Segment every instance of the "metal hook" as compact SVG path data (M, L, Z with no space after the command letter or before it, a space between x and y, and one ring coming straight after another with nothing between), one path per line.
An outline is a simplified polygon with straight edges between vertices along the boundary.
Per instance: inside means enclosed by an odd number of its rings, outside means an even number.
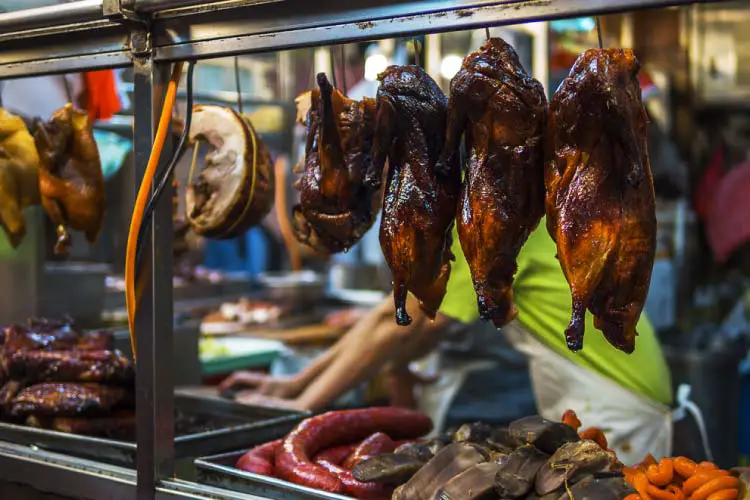
M333 84L334 88L339 88L338 86L335 67L334 48L335 47L329 47L329 57L330 65L332 76Z
M239 56L235 56L234 59L235 85L236 89L237 101L237 106L239 114L242 115L243 113L243 101L240 78Z
M595 20L596 22L596 27L598 39L599 48L603 50L603 43L601 25L599 16L596 16Z
M416 65L421 67L420 49L419 47L420 43L415 36L412 40L414 50L415 62Z
M490 29L489 27L485 27L485 29L486 39L489 40L491 38Z
M341 57L342 79L342 88L345 96L348 92L348 89L346 77L346 59L345 46L341 44Z

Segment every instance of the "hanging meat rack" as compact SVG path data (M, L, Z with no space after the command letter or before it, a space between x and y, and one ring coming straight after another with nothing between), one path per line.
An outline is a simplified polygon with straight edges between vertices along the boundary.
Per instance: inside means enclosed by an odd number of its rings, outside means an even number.
M59 5L0 14L0 80L98 69L132 67L134 71L134 144L136 179L140 182L148 160L156 125L155 118L170 71L170 63L177 62L422 34L480 28L562 18L696 4L701 2L686 0L451 0L426 1L330 0L311 1L293 0L81 0ZM79 499L122 498L155 499L178 498L250 499L259 497L174 479L173 388L169 372L175 360L171 359L173 294L171 268L163 259L171 257L171 206L166 196L156 208L155 221L147 247L146 266L153 270L135 322L140 335L137 347L137 470L121 468L0 441L0 481L26 484L40 491ZM123 187L133 199L137 185Z

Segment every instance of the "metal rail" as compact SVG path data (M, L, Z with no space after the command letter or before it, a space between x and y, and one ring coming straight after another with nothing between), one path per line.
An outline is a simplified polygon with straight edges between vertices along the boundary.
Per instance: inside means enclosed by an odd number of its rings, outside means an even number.
M136 486L136 472L130 469L77 458L24 446L0 442L0 482L19 485L28 484L33 486L35 491L52 494L60 497L90 500L99 500L105 498L115 500L131 500L135 498ZM184 498L220 500L264 500L257 496L174 480L164 482L153 492L153 499L160 500Z
M0 33L14 32L57 25L64 25L88 21L102 20L102 6L103 0L80 0L68 3L23 10L0 14Z
M260 3L256 0L228 0L196 6L193 0L186 3L194 7L180 9L180 17L164 17L169 10L151 12L155 62L165 62L195 58L209 58L246 53L305 47L526 22L531 21L692 4L711 0L501 0L403 1L384 5L380 0L321 0L313 3L308 0L291 0ZM76 36L60 36L60 25L36 29L34 37L23 40L3 40L0 30L0 78L6 78L123 66L129 64L126 29L117 30L112 23L100 19L97 24L81 25ZM173 0L139 0L135 6L145 9L174 6ZM174 42L173 33L180 33L180 41ZM14 38L26 36L22 33L14 33Z
M522 23L526 22L663 7L687 5L695 2L688 0L512 0L488 1L469 0L426 2L401 2L384 6L376 0L348 0L344 11L338 1L304 2L291 1L261 5L250 8L211 13L189 21L191 26L191 39L175 44L155 43L155 59L160 62L194 58L206 58L379 39ZM186 19L164 19L164 26L176 27Z

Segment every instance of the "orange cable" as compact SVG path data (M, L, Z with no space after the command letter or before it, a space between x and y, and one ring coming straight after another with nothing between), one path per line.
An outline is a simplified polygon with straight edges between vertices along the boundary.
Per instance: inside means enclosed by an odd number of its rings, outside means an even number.
M135 287L135 279L136 253L140 228L142 224L144 212L149 199L154 177L165 141L172 116L172 111L176 97L177 89L182 74L183 62L178 62L174 66L167 88L156 134L145 172L138 191L129 229L126 251L125 272L126 304L131 345L134 361L137 356L136 350L135 317L137 302Z

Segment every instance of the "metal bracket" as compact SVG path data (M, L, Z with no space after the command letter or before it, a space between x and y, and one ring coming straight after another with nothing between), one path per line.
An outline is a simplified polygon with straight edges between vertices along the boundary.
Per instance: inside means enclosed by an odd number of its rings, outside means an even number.
M122 21L143 22L135 13L133 9L134 5L134 0L103 0L102 5L102 12L104 16L115 21Z
M112 21L128 25L132 25L133 28L130 34L129 41L129 48L133 57L139 57L147 55L151 52L152 48L150 28L150 24L148 20L138 16L134 9L135 5L135 0L103 0L102 5L102 11L103 15Z
M138 28L131 31L129 39L129 49L134 57L140 57L148 55L152 51L151 34L149 29Z
M129 22L148 25L148 21L138 16L134 9L135 4L135 0L103 0L102 5L102 12L104 16L115 22Z

